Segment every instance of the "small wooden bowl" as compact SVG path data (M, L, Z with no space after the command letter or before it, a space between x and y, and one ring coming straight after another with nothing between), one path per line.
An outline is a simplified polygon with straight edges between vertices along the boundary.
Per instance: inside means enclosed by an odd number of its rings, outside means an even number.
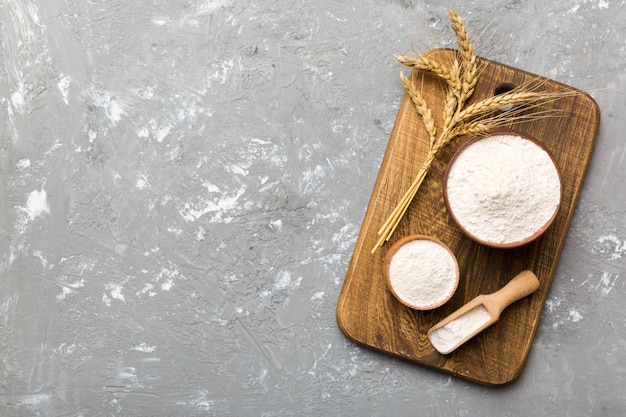
M457 259L451 250L444 244L435 238L422 235L409 235L395 243L386 254L384 266L384 272L387 285L391 292L401 303L410 308L417 310L430 310L441 306L451 298L457 289L460 274ZM445 251L449 256L449 263L445 267L452 267L452 273L447 282L436 286L437 297L429 300L412 300L408 298L406 293L402 291L396 277L391 277L390 270L391 263L395 255L400 251L412 250L412 252L405 252L404 255L410 253L419 255L428 256L425 249L441 251ZM425 257L415 257L415 261L412 261L411 266L414 273L415 272L412 291L418 291L422 296L433 290L432 286L428 286L424 279L429 277L420 276L421 273L425 274L428 263ZM421 250L414 250L417 248L409 246L416 241L429 242L429 248L421 248Z
M443 192L445 204L452 219L461 232L471 239L479 243L490 247L503 249L518 247L529 243L541 236L550 226L559 212L563 194L562 177L556 160L546 147L537 139L527 134L512 130L491 131L488 135L476 137L463 144L452 157L445 172L443 182ZM545 222L534 229L533 232L526 235L522 238L511 241L501 242L491 241L487 239L477 236L475 232L471 232L466 226L458 217L451 206L448 186L450 173L459 157L471 146L477 142L497 136L515 136L531 142L545 152L552 162L558 176L559 190L558 202L552 214ZM481 175L475 172L470 175Z

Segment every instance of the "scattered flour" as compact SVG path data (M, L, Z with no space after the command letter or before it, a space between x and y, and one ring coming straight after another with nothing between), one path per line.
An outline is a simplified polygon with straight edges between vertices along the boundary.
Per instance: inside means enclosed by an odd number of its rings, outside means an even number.
M388 265L388 274L389 284L397 298L405 304L413 308L420 309L434 308L444 303L455 292L458 282L458 267L454 255L445 247L435 241L424 239L416 239L403 244L393 253Z
M523 241L541 230L557 211L560 203L561 187L558 171L548 153L535 143L519 136L511 135L495 135L477 141L471 144L455 159L450 168L447 184L447 198L450 209L459 225L479 240L487 243L508 244Z
M486 309L483 305L479 305L446 325L435 330L429 335L431 342L437 351L443 354L449 353L457 347L474 332L490 321L491 317Z

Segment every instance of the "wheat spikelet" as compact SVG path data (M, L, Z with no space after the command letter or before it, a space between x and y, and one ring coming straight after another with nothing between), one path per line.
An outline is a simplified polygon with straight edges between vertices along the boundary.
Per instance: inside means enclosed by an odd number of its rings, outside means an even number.
M420 92L411 80L406 78L401 72L400 77L403 84L410 96L418 113L421 117L428 133L431 143L435 140L436 134L435 122L430 109L427 105Z
M459 112L456 121L461 122L465 120L471 119L481 114L500 109L505 106L514 104L527 103L534 100L546 98L546 93L523 91L516 92L510 92L484 99L468 106Z
M458 103L459 95L459 89L448 88L446 93L446 97L444 103L443 115L442 116L443 122L442 131L445 132L449 130L452 126ZM460 65L456 58L450 71L451 75L457 80L457 85L459 79L460 69Z
M453 89L460 90L460 82L458 75L454 75L448 68L430 59L423 56L415 57L404 55L394 55L395 57L401 64L411 68L428 71L437 76L448 84Z
M493 129L497 126L489 121L474 121L476 122L464 123L460 124L456 126L451 130L449 135L450 139L460 136L469 135L478 135L484 133Z
M463 71L461 79L461 88L459 101L461 105L468 99L469 99L473 92L478 79L478 69L476 63L476 57L474 54L472 45L461 17L452 9L450 9L449 19L457 38L457 42L462 59L462 67Z

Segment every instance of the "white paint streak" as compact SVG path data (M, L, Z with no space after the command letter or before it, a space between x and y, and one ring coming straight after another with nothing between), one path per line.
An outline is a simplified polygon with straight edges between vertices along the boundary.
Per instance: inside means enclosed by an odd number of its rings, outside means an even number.
M154 291L154 286L155 285L148 283L144 285L144 288L136 293L136 296L144 295L148 295L149 297L153 297L157 295L158 294Z
M611 233L607 235L601 236L597 239L597 243L604 244L609 244L608 250L601 249L600 253L608 252L610 249L611 251L609 255L611 260L616 260L621 258L626 251L626 240L622 240L614 234Z
M192 406L196 408L200 411L210 411L213 407L216 401L209 399L209 392L206 390L202 390L190 395L189 395L187 399L177 401L176 404L179 405Z
M234 60L227 60L220 63L213 64L213 72L211 75L211 79L221 84L225 84L229 78L230 75L234 67Z
M66 299L68 295L77 293L77 289L85 286L85 281L83 277L79 280L71 283L67 283L62 281L60 283L62 286L61 291L56 297L58 301L62 301ZM81 273L82 276L82 270Z
M161 285L161 290L164 291L170 291L174 284L172 280L170 278L163 283Z
M148 184L147 180L145 176L140 176L137 180L135 184L136 188L140 190L143 190Z
M40 260L42 267L44 270L48 268L48 262L43 252L38 250L37 250L33 252L33 256L38 258Z
M111 282L105 285L106 292L103 295L102 299L105 304L110 307L111 305L111 299L118 300L125 303L125 297L122 292L123 288L123 285L116 283Z
M9 312L11 312L18 303L19 299L19 294L16 290L10 296L5 299L0 306L0 317L2 317L3 321L5 327L9 325Z
M56 150L63 147L65 145L58 141L60 140L55 140L55 143L48 148L43 154L47 156L53 154Z
M173 126L171 124L167 124L167 125L154 130L153 135L157 142L162 143L164 139L170 132Z
M123 104L118 100L112 100L107 104L109 105L105 108L105 112L108 118L114 123L112 124L117 124L121 119L121 117L125 112L123 108Z
M546 300L546 308L550 313L554 313L554 312L559 305L560 305L563 300L563 299L555 297L551 297Z
M142 139L146 139L149 138L150 134L150 133L147 127L144 126L144 127L139 128L136 132L137 136Z
M18 396L12 396L13 402L19 405L35 410L48 409L47 405L53 398L53 394L46 392L39 392L41 393L36 393Z
M563 302L563 298L559 297L551 296L551 297L547 299L545 305L546 309L550 314L555 315L557 309L561 304ZM552 328L556 329L561 326L564 322L558 320L553 323Z
M355 238L358 233L358 227L353 224L346 224L340 228L338 232L334 233L332 240L337 246L341 251L345 251L349 249L353 243Z
M136 130L137 136L143 139L147 139L151 137L157 141L158 143L162 143L165 138L169 135L174 125L168 122L164 124L159 123L156 119L150 119L145 126L143 126Z
M569 312L569 315L572 321L572 322L576 323L581 321L583 318L583 317L576 309L572 308Z
M277 276L274 285L274 290L277 291L288 288L290 286L291 282L291 276L289 272L287 271L280 271Z
M77 352L82 347L77 345L78 344L73 343L69 345L67 343L63 343L59 345L59 347L55 349L55 352L63 356L71 355Z
M282 231L282 228L283 224L281 219L278 219L270 222L270 227L274 230L278 232Z
M275 278L272 290L272 294L284 290L293 290L299 287L301 283L303 278L299 276L296 280L292 280L291 274L287 271L283 270L278 272Z
M168 20L167 17L161 16L153 16L151 20L154 25L159 26L164 26L168 24Z
M180 211L181 216L188 222L193 222L197 220L201 217L209 213L217 213L211 220L213 222L219 222L228 223L229 219L224 219L223 215L233 208L237 207L237 203L239 199L245 192L245 188L243 186L232 195L224 197L215 201L206 199L202 199L199 203L195 204L190 203L186 203Z
M8 78L13 90L10 97L9 115L11 120L14 111L25 115L28 110L28 103L33 96L32 88L27 87L24 78L25 70L42 63L48 59L48 52L45 31L45 26L41 24L38 7L31 2L15 1L3 1L0 9L6 7L8 11L3 32L5 51L5 66Z
M166 230L170 233L172 233L176 235L180 235L184 233L184 231L180 228L178 228L173 226L169 226Z
M18 161L16 165L16 169L20 171L30 167L31 166L31 162L30 159L24 158Z
M181 28L187 26L198 27L200 23L197 18L185 16L175 21L166 16L153 16L151 20L154 25L164 27L176 27Z
M103 90L99 90L92 85L87 89L87 93L93 102L95 106L102 109L107 117L114 126L121 121L122 116L126 114L126 109L127 105L119 98L113 97L110 92Z
M97 131L90 127L87 128L87 132L88 138L90 143L93 143L97 137L98 135Z
M320 300L322 300L325 296L325 292L323 291L317 291L310 297L311 301Z
M25 108L26 106L24 94L20 91L15 91L11 96L11 102L12 108L16 111L21 114L23 114L26 112Z
M69 288L64 286L61 290L61 293L57 294L56 298L59 301L65 300L68 295L74 292Z
M138 380L136 373L136 368L134 367L125 367L119 371L117 375L117 379L120 380L127 380L131 381L133 386L141 386L136 384Z
M160 283L160 289L163 291L170 291L175 284L176 279L182 276L178 270L165 267L164 266L156 278L154 282Z
M580 7L580 5L576 4L578 5L575 5L566 12L569 14L576 14Z
M196 236L196 240L199 242L204 241L207 233L205 229L201 226L200 226L197 231Z
M67 75L63 75L59 78L59 83L58 81L57 85L61 93L63 99L66 105L70 104L69 103L69 90L71 82L71 78Z
M214 184L210 183L203 183L203 186L208 189L206 190L209 192L220 192L220 190L218 186Z
M225 8L231 6L233 2L230 0L204 0L200 1L196 8L197 15L198 17L212 14L216 11L221 8Z
M156 346L151 346L144 342L141 342L140 344L134 347L133 346L133 350L140 352L149 353L151 353L155 351L156 350Z
M249 172L246 168L245 168L240 165L236 164L230 164L226 167L227 171L228 171L236 175L248 176Z
M47 201L47 192L43 189L41 190L35 190L30 193L26 203L26 207L22 208L24 212L28 215L28 217L31 221L38 217L41 217L46 214L50 214L50 208Z
M600 291L603 296L609 295L614 288L617 281L620 275L618 274L613 274L609 272L603 271L601 275L600 280L598 286L600 287Z

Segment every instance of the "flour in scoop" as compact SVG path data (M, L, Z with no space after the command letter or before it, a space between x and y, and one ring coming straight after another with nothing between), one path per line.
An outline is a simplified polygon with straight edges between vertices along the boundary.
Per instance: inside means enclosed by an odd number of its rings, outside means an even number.
M461 316L441 327L433 331L429 336L432 344L438 352L445 354L451 351L461 342L462 342L475 331L479 329L490 321L491 317L486 309L483 305L479 305Z
M447 248L434 241L426 239L416 239L403 244L393 255L389 263L388 272L389 284L396 297L409 306L419 309L433 308L444 303L454 292L458 283L458 268L455 257Z
M533 141L511 134L503 134L483 138L471 144L457 156L450 168L446 186L447 198L450 209L458 224L470 234L483 241L499 244L508 244L525 240L536 233L551 220L559 206L561 195L561 185L557 167L548 153Z

